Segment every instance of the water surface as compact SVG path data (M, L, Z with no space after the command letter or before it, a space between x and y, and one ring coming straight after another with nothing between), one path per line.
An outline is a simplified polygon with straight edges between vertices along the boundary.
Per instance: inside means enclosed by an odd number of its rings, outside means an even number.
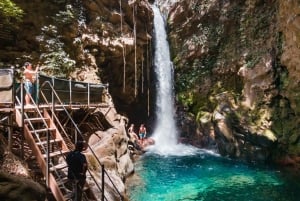
M286 174L273 168L261 167L245 164L232 160L220 157L214 154L209 153L203 150L199 150L194 155L178 156L163 156L152 153L145 154L136 164L136 172L140 178L140 181L131 185L129 192L131 201L224 201L300 201L300 178Z

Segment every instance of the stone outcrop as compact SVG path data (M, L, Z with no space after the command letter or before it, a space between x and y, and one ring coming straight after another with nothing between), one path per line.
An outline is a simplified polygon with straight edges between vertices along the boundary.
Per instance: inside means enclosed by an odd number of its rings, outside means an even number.
M27 201L29 200L44 201L46 197L46 189L38 183L33 181L25 163L20 159L6 149L6 142L1 133L0 138L0 170L1 168L0 175L0 200L13 201Z
M10 201L27 201L31 200L40 201L44 201L46 197L46 192L45 188L38 184L27 178L20 178L20 176L10 175L6 173L2 172L0 172L0 198L1 200Z
M93 151L99 159L101 164L102 164L110 178L110 180L106 174L105 179L105 196L110 200L118 200L120 197L119 192L121 195L126 197L126 190L124 182L128 176L134 172L134 167L128 147L128 138L125 127L127 126L128 119L121 116L117 113L115 109L110 109L107 115L108 120L113 126L106 130L102 131L98 131L91 135L88 140L88 143L93 150ZM90 151L86 153L87 158L97 180L100 182L102 177L101 171L102 172L101 168ZM115 185L118 190L118 192L116 190L114 187ZM99 190L95 188L94 191ZM110 181L112 179L113 183Z

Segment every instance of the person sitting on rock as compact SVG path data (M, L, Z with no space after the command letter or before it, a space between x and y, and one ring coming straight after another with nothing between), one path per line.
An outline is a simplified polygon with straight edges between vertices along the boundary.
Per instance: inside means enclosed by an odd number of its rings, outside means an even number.
M129 128L128 129L128 133L131 134L129 133L134 133L134 124L131 124Z
M135 149L140 150L141 148L140 149L139 137L137 135L134 131L134 124L131 124L129 128L128 129L128 135L130 140L129 141L129 145L133 146Z

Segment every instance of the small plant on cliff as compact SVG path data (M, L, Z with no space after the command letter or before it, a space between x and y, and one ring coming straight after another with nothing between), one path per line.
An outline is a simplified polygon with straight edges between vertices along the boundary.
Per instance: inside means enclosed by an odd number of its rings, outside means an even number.
M257 54L253 54L255 53L247 55L245 59L247 68L253 68L259 61L260 60L260 56Z
M62 25L70 24L73 23L73 22L75 18L74 14L74 10L72 6L73 5L66 5L66 10L64 11L59 11L58 15L57 13L54 20L58 23L60 23Z

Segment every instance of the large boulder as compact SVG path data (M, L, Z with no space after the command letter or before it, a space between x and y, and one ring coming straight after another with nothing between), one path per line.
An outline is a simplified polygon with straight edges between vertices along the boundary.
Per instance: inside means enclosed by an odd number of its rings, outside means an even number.
M5 173L1 171L0 174L0 200L11 201L45 201L46 197L46 191L44 187L30 179L19 177L21 176L12 175Z

